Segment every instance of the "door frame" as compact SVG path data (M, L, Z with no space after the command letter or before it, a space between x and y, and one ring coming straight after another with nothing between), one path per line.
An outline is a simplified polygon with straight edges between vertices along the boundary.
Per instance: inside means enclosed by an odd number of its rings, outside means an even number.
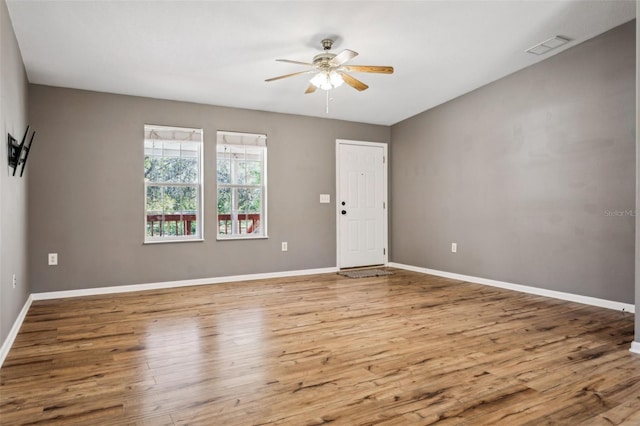
M360 141L341 139L336 139L335 151L336 159L336 193L335 203L336 225L336 264L338 269L342 269L341 262L340 239L341 235L340 220L340 145L350 145L376 147L383 149L383 194L382 194L384 206L383 219L383 235L384 255L383 259L385 267L388 263L389 256L388 219L389 204L388 201L388 143Z

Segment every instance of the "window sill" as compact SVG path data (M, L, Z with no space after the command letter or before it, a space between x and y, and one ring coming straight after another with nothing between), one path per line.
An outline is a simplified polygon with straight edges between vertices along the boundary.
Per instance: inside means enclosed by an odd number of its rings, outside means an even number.
M195 238L191 239L176 239L156 240L144 241L143 244L144 245L162 244L169 243L180 243L199 242L203 242L205 238Z
M267 235L263 236L241 236L223 237L217 236L216 240L219 241L230 241L247 240L251 240L268 239Z

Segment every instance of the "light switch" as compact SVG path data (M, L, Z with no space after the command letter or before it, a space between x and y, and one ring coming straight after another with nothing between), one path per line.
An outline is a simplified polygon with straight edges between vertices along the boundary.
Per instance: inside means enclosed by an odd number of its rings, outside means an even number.
M330 203L330 194L320 194L320 203Z

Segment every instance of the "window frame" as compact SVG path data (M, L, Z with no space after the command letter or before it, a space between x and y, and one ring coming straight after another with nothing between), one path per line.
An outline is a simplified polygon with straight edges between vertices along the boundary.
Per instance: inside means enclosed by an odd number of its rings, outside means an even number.
M198 181L195 183L156 181L148 181L144 176L144 167L143 170L143 177L144 183L143 187L144 195L143 212L144 210L143 218L144 244L149 244L185 242L199 242L204 241L204 135L203 128L198 128L144 124L143 153L143 165L144 160L147 156L144 150L144 146L147 140L147 132L151 130L185 132L197 132L200 136L200 141L182 141L197 144L197 158L198 168L197 177ZM148 187L180 187L187 188L191 187L195 188L197 205L195 214L196 218L196 229L194 234L188 235L164 236L150 236L147 232L148 218L147 201ZM162 141L166 139L158 139Z
M267 208L268 202L268 189L267 178L268 156L267 135L265 134L218 130L216 137L216 177L215 181L216 187L215 193L216 193L215 213L216 223L216 240L221 241L268 239L268 212ZM246 234L220 234L220 212L218 211L219 193L220 188L228 188L232 191L239 189L260 189L261 208L260 217L260 225L261 233L257 234L252 233ZM222 183L218 181L218 166L219 154L218 149L220 145L233 146L247 146L262 149L261 172L261 181L260 185L252 184ZM220 143L222 136L240 137L249 137L258 140L264 138L264 145L236 143ZM232 223L231 227L233 232L235 222L239 219L233 217L239 215L231 210L231 217Z

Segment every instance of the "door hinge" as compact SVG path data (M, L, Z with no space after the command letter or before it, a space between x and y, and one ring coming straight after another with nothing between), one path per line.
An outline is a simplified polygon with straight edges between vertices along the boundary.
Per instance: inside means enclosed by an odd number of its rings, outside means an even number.
M387 157L383 156L383 164L387 163L386 162L386 158Z
M383 202L383 209L386 209L386 204L387 203Z
M383 248L383 255L386 255L386 248Z

